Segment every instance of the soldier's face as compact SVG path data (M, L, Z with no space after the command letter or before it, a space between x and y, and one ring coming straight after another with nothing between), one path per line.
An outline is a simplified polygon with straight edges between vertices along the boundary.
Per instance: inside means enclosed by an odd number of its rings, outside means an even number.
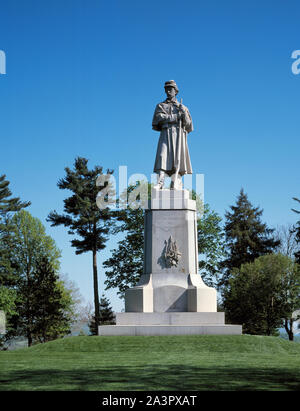
M165 88L165 90L166 94L169 99L174 98L176 95L176 91L174 87L169 87L169 86Z

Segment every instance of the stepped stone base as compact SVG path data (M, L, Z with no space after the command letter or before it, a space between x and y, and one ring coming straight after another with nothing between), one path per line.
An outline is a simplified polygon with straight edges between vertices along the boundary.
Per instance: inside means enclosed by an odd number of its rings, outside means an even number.
M99 326L99 335L108 336L151 336L174 335L238 335L242 334L242 325L224 325L224 312L167 312L163 313L116 313L116 319L117 325Z
M215 289L206 285L198 273L198 242L196 201L189 199L189 190L157 190L153 189L149 208L145 212L144 271L137 285L125 291L125 313L116 313L116 325L99 326L99 335L116 336L133 336L137 335L146 336L175 335L237 335L242 334L242 325L226 325L224 321L224 313L217 312L217 294Z

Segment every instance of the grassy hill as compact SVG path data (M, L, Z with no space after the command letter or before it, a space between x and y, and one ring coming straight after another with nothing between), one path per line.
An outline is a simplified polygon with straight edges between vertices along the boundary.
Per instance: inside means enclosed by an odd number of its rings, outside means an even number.
M241 336L182 336L150 337L71 337L15 351L0 352L0 390L117 390L246 390L300 390L300 344L287 341L281 338L243 335Z

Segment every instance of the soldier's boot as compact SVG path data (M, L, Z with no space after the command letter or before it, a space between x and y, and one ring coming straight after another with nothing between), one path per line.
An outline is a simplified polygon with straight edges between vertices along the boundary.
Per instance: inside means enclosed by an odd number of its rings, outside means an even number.
M162 189L164 185L165 176L165 172L164 171L160 171L158 175L157 173L157 184L153 187L156 189Z
M182 176L177 173L175 173L172 175L171 182L171 186L170 188L174 190L181 190L182 188Z

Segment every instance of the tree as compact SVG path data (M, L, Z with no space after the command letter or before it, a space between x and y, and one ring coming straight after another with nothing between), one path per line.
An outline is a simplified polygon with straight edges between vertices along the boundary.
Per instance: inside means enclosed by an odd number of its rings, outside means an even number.
M98 281L97 252L104 249L110 232L113 226L113 214L109 208L99 209L96 203L96 199L99 189L96 185L96 181L98 176L103 174L103 168L98 166L91 170L88 169L88 160L81 157L76 157L73 170L65 167L66 177L59 180L58 185L59 189L68 189L74 194L64 200L64 208L65 214L59 214L55 211L51 212L47 219L54 226L62 225L69 228L68 233L72 235L78 235L81 239L76 238L71 240L71 244L76 250L77 255L88 252L92 252L94 294L95 318L96 323L99 324L100 319ZM113 171L107 169L107 175L111 175Z
M4 223L3 222L10 213L19 211L23 208L29 207L28 206L32 203L28 202L22 202L19 197L15 197L11 198L12 194L9 188L10 181L6 180L6 175L1 175L0 178L0 223ZM0 226L0 233L1 231L1 224Z
M0 310L4 311L6 315L6 317L10 315L16 314L15 308L16 304L16 290L7 288L8 287L0 286Z
M118 288L117 294L123 299L125 295L125 290L136 285L143 272L144 220L144 214L143 201L149 200L152 186L148 183L143 181L139 181L135 184L129 186L125 192L120 195L119 204L119 208L115 213L116 220L121 223L113 229L113 234L126 233L125 239L118 241L118 247L112 251L112 256L103 263L103 267L105 268L106 280L105 279L106 290L110 288ZM140 197L146 197L143 199Z
M282 278L281 283L282 298L284 306L284 313L283 317L284 321L284 327L291 342L294 338L294 325L295 321L299 320L300 316L299 308L300 306L300 265L290 258L288 262L286 259L286 267L285 274Z
M33 326L32 333L33 339L42 343L58 338L70 333L71 319L68 310L73 301L64 289L63 284L59 281L59 277L55 272L47 257L42 257L37 263L35 271L32 277L32 281L30 285L31 303L30 309L31 313Z
M129 209L122 213L123 222L115 231L115 233L120 232L126 233L125 238L118 243L118 247L112 251L111 257L105 261L104 260L103 267L105 268L106 280L105 279L106 290L110 288L118 288L118 295L123 298L125 294L126 289L134 286L138 283L139 279L143 272L143 254L144 232L144 210L140 209Z
M295 209L293 209L291 210L298 214L300 214L300 211ZM296 202L300 203L300 199L299 199L295 197L293 197L293 200L298 201Z
M108 298L107 299L103 293L100 300L100 324L103 325L111 325L115 324L115 315L111 307L110 302ZM93 314L90 318L88 325L89 325L90 333L93 335L98 335L98 326L95 321L95 317Z
M14 247L10 235L14 228L10 219L13 213L20 211L20 210L29 206L31 202L22 202L19 197L12 197L12 193L9 187L10 182L7 180L5 175L1 175L0 178L0 285L5 286L10 286L14 285L16 280L15 269L11 256L11 252Z
M209 205L205 203L203 216L198 215L198 219L197 223L198 227L198 240L199 262L199 266L201 277L208 286L213 287L218 287L220 271L220 263L223 259L225 255L224 233L221 224L222 219L215 211L211 210Z
M70 318L71 324L71 330L72 334L75 331L78 324L81 320L82 315L83 311L82 300L83 298L81 294L79 289L74 281L69 278L67 274L61 274L60 272L59 277L57 284L57 287L61 290L62 294L62 298L64 302L64 307L63 312Z
M280 243L276 249L276 252L287 256L291 258L294 258L294 256L298 248L296 236L296 229L295 225L289 224L285 225L278 226L274 234L276 240L280 241Z
M229 280L230 286L225 290L224 307L226 312L227 320L232 323L238 323L243 325L243 332L250 334L277 335L277 328L284 324L291 340L291 329L287 327L292 325L293 319L293 312L299 307L300 299L300 277L299 266L292 261L289 257L278 254L269 254L257 258L254 262L241 265L239 269L235 268Z
M39 262L42 257L47 257L54 271L58 272L59 264L60 252L52 238L46 234L45 229L39 219L35 218L27 211L21 210L10 219L9 224L14 225L14 230L10 235L14 247L10 256L16 271L17 281L15 287L17 294L16 308L17 314L14 318L14 335L26 335L29 347L33 342L33 337L34 323L32 307L32 302L34 298L34 283L35 271Z
M242 264L252 262L260 256L273 252L278 246L280 242L272 237L273 229L268 228L266 224L261 221L262 210L257 207L253 207L243 189L242 188L237 199L236 205L230 207L231 212L225 212L225 231L227 251L226 250L227 258L222 262L222 266L225 271L221 283L224 287L227 285L229 277L235 268L240 268Z
M4 312L3 317L0 312L0 322L3 318L4 322L5 334L4 335L2 335L0 330L0 349L4 349L4 344L6 340L6 338L5 333L9 333L11 331L10 328L11 327L10 320L12 316L16 314L15 307L16 309L16 291L5 286L0 286L0 311ZM0 328L1 329L1 325Z
M22 202L19 197L12 197L12 193L9 187L10 182L7 180L5 175L1 175L0 178L0 310L4 311L6 319L6 330L8 334L11 330L11 325L10 323L12 316L16 314L16 300L17 296L15 288L18 280L16 273L16 268L11 257L14 249L14 244L12 240L11 235L15 228L10 219L13 214L30 205L30 202ZM1 337L0 346L2 346L5 340L5 337Z
M295 251L294 255L298 264L300 264L300 246L299 248L300 242L300 219L297 223L297 224L294 231L295 232L296 240L298 246L298 250L296 251ZM300 211L296 210L297 209L292 209L295 213L300 214ZM299 199L295 197L293 199L299 203L300 203L300 199Z

